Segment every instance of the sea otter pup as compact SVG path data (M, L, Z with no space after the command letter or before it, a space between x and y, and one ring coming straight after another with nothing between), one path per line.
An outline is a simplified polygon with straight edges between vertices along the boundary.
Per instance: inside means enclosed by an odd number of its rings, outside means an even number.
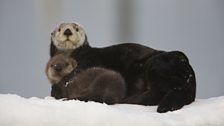
M98 48L92 47L88 43L86 34L83 28L79 25L75 23L63 23L53 31L53 33L51 36L51 44L50 53L51 57L59 53L66 53L71 57L77 60L79 69L85 70L92 67L102 67L117 71L122 75L125 79L127 90L127 94L122 103L129 103L147 105L158 105L157 111L162 113L163 112L171 111L179 109L185 105L195 101L196 87L195 74L185 54L179 51L173 51L169 52L153 49L139 44L129 43L115 45L102 48ZM66 48L62 45L65 44L70 46ZM71 30L70 34L66 33ZM74 39L70 39L72 36ZM186 85L186 82L190 82Z
M77 62L73 59L67 56L60 54L58 54L51 58L48 63L46 69L46 73L48 78L52 85L52 90L51 95L57 99L63 98L70 99L78 99L84 101L94 101L103 103L112 104L121 103L121 100L125 97L126 93L125 81L124 80L122 76L118 73L114 71L98 67L89 68L89 69L82 71L77 74L77 69L76 70L77 65ZM78 75L74 76L75 74Z

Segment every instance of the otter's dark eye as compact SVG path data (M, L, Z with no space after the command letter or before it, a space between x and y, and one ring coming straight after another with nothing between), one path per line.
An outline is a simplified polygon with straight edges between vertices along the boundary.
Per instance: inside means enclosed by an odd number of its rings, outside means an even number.
M61 30L59 27L58 31L60 32Z
M77 27L75 28L76 32L79 32L79 28Z

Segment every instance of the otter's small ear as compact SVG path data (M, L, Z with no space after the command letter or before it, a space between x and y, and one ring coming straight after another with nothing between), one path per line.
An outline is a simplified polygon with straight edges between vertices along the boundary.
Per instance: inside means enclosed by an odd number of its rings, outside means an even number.
M51 37L55 36L56 30L55 30L51 32Z
M83 45L89 45L87 35L85 33L85 40Z
M57 50L54 44L53 45L53 41L51 37L50 50L50 57L52 57L57 54Z

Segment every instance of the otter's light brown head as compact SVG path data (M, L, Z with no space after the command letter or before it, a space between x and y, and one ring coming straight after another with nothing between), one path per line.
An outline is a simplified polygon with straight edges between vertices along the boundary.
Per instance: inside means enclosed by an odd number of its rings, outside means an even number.
M49 81L52 83L50 84L56 84L64 77L69 74L76 68L77 64L77 62L73 59L70 57L60 54L56 55L49 60L47 64L46 69L45 71Z
M81 46L87 41L86 34L83 27L76 23L63 23L54 29L54 30L51 34L51 40L56 47L58 49L62 51L66 51L75 49Z

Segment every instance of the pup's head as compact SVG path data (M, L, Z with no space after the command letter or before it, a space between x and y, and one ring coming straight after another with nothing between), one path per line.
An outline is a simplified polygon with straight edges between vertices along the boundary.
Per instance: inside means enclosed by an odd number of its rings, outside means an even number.
M54 29L54 30L51 34L51 40L52 42L58 50L64 51L71 50L75 49L81 46L87 42L86 34L83 27L76 23L63 23Z
M73 59L70 57L60 54L56 55L49 60L47 64L46 69L45 71L47 76L49 80L52 84L56 84L64 77L69 74L76 68L77 64L77 62Z

